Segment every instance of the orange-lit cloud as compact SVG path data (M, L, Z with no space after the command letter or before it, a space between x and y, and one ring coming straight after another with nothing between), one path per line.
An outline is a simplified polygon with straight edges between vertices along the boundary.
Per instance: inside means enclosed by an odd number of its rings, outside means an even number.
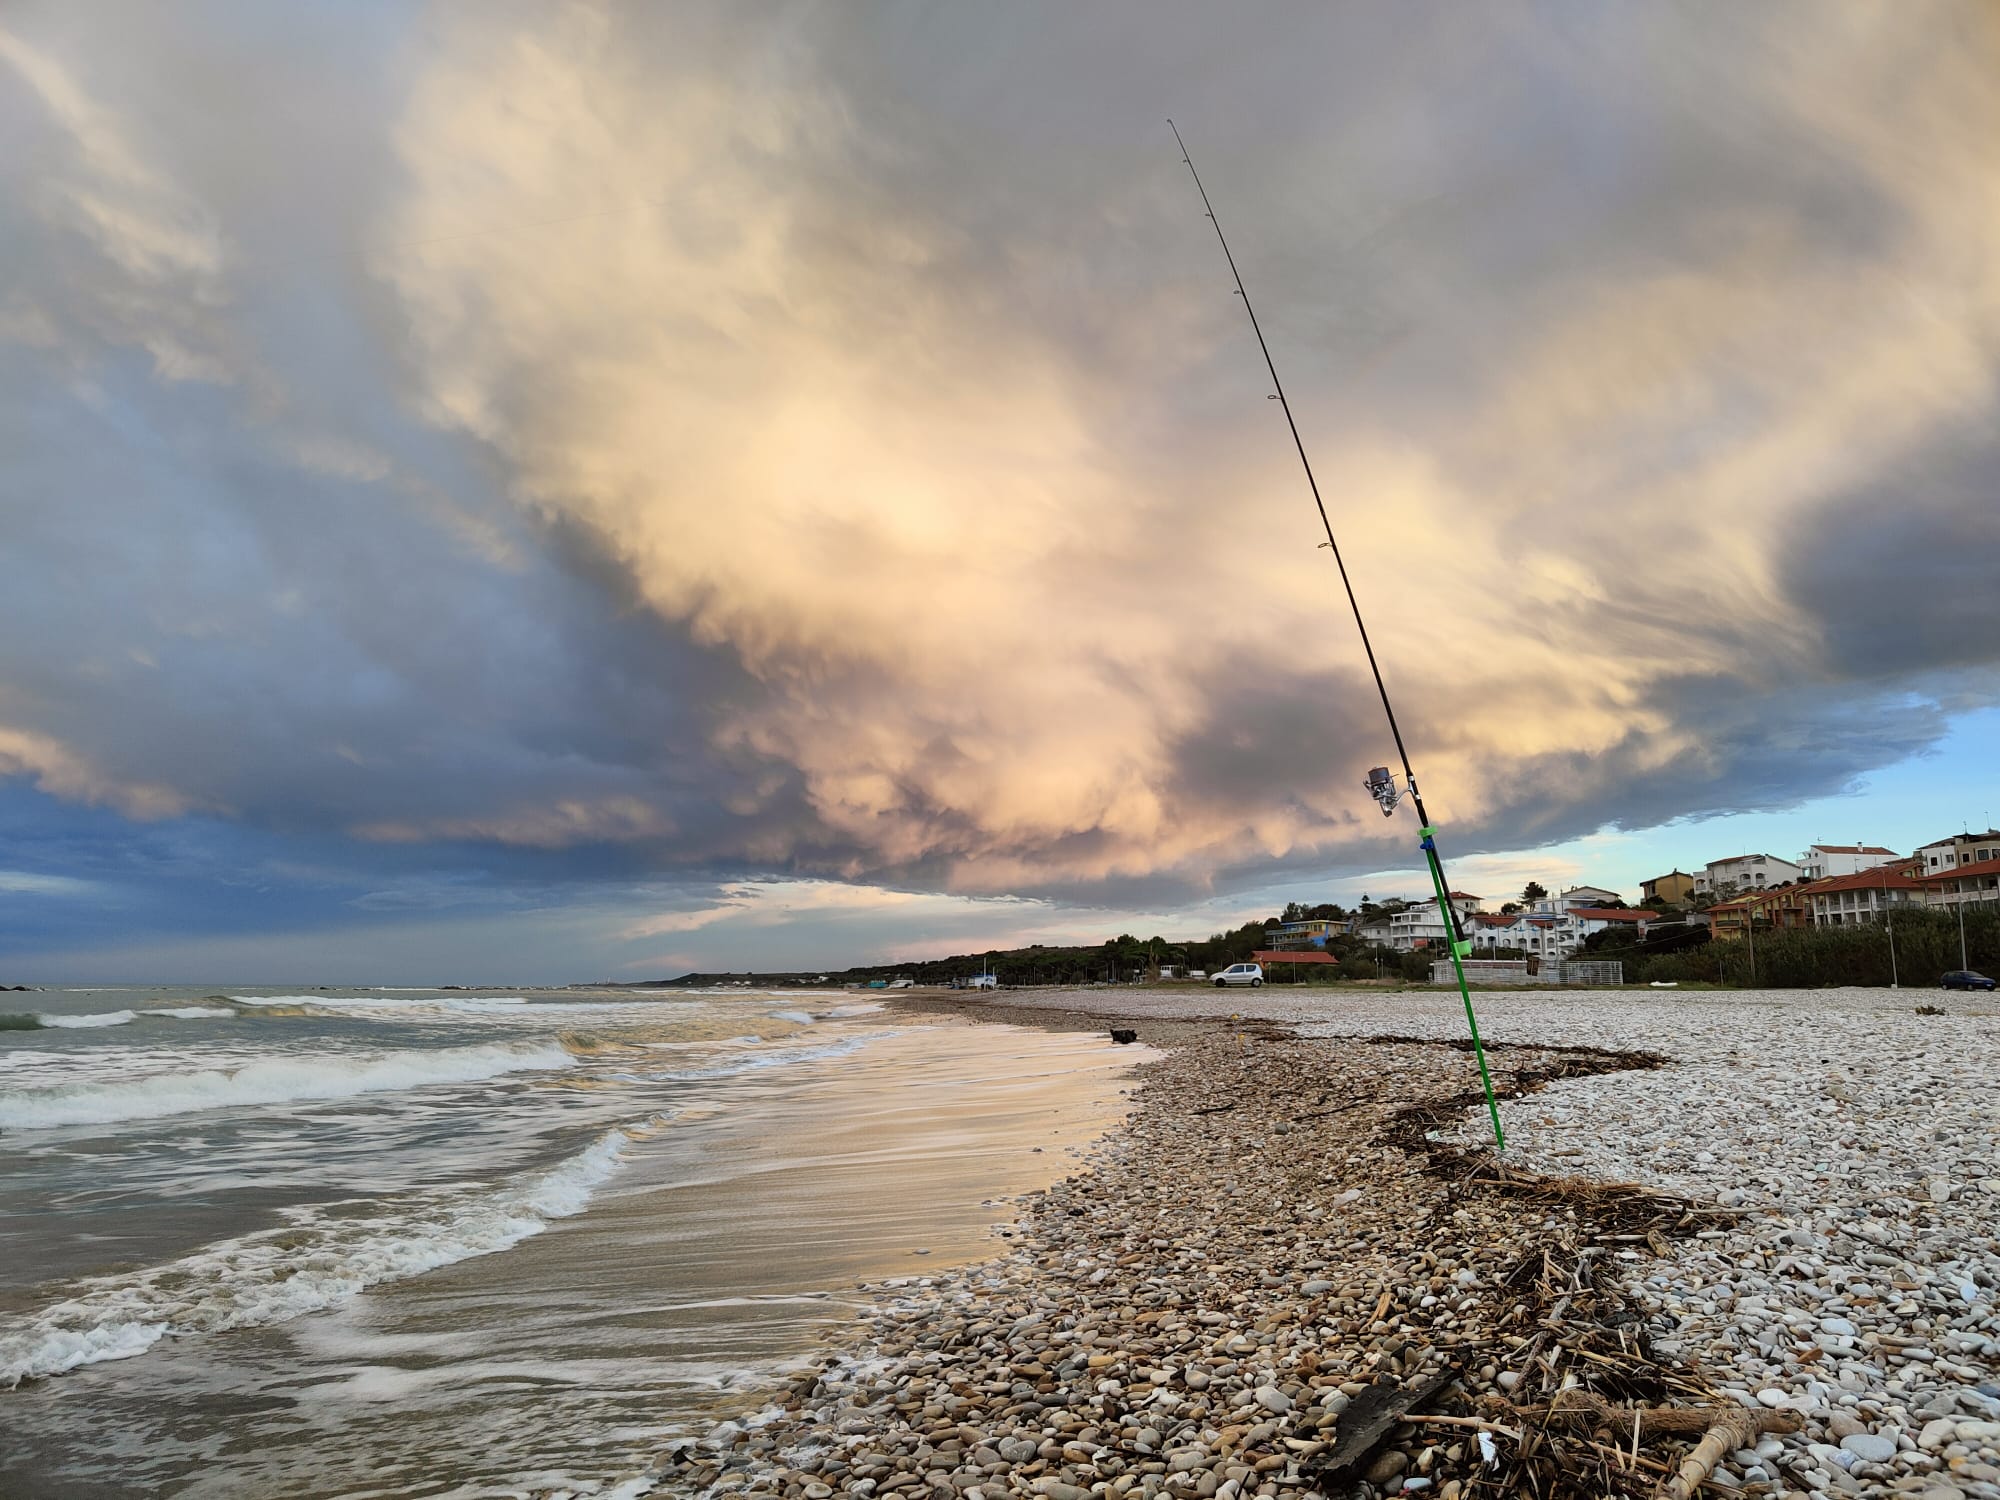
M1959 586L2000 561L1994 428L2000 301L2000 79L1992 18L1956 8L1600 13L1558 28L1536 11L1481 12L1448 35L1348 12L1235 33L1204 13L956 14L910 29L867 14L578 4L444 8L412 32L321 37L360 51L330 92L303 41L212 87L228 140L186 121L181 81L201 69L157 28L142 69L53 9L0 33L0 68L33 135L8 197L30 253L0 309L0 372L24 419L12 555L57 559L0 582L37 622L0 653L15 746L0 772L141 816L195 807L354 843L384 861L445 846L600 879L687 868L723 883L762 873L956 894L1117 892L1136 905L1322 864L1377 869L1409 842L1357 790L1392 747L1283 425L1162 114L1182 118L1265 319L1433 809L1462 842L1501 852L1592 829L1799 799L1930 744L1951 712L2000 697L1993 596ZM643 937L767 911L754 882L714 907L636 919Z

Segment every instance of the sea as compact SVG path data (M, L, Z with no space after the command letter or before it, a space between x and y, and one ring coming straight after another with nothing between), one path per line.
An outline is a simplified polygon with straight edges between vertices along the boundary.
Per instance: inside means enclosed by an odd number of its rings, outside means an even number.
M1004 1251L1017 1195L1061 1177L1124 1112L1138 1050L1095 1037L910 1016L856 991L334 989L207 986L52 990L1 995L0 1113L0 1497L636 1497L650 1492L661 1452L730 1414L812 1351L859 1302L861 1282L915 1288L943 1268Z

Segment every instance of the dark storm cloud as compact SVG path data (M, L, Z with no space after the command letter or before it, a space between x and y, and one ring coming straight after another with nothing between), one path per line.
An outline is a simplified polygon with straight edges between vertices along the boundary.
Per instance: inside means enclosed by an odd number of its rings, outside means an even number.
M399 914L540 901L672 871L694 893L761 870L945 890L1159 903L1332 866L1368 868L1395 837L1357 792L1387 736L1247 329L1162 119L1180 119L1266 319L1430 795L1470 851L1802 801L1931 744L1953 711L2000 697L1992 606L2000 106L1989 26L1944 6L1897 13L1398 7L1251 18L1157 8L743 11L606 5L343 8L337 20L218 3L196 13L26 5L0 21L1 220L12 278L0 297L0 770L80 821L74 852L40 819L19 863L57 874L117 825L224 882L232 861L264 872L270 911Z

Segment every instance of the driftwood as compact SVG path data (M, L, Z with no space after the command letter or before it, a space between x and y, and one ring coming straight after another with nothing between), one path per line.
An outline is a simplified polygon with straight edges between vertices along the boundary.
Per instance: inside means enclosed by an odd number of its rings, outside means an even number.
M1322 1485L1335 1483L1350 1475L1374 1453L1410 1411L1429 1402L1460 1377L1457 1370L1447 1369L1408 1390L1389 1385L1374 1385L1357 1394L1340 1416L1337 1439L1332 1448L1314 1461L1311 1472Z
M1802 1425L1795 1412L1745 1408L1719 1412L1699 1444L1684 1457L1677 1471L1660 1485L1656 1493L1658 1500L1688 1500L1708 1477L1720 1459L1728 1452L1753 1445L1759 1435L1769 1432L1794 1432Z

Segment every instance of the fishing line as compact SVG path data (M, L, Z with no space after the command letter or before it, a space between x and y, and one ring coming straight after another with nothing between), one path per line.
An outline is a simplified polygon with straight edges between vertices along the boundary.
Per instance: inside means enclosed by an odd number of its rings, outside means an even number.
M1420 823L1419 836L1448 937L1451 956L1477 1061L1497 1149L1504 1150L1505 1142L1483 1044L1480 1037L1463 963L1472 945L1463 937L1435 841L1436 830L1427 814L1376 655L1307 453L1250 299L1219 222L1176 125L1167 120L1204 204L1205 215L1213 225L1275 389L1271 398L1280 404L1302 465L1346 595L1403 770L1405 789ZM1395 787L1385 768L1376 768L1365 783L1387 817L1392 815L1404 790Z

